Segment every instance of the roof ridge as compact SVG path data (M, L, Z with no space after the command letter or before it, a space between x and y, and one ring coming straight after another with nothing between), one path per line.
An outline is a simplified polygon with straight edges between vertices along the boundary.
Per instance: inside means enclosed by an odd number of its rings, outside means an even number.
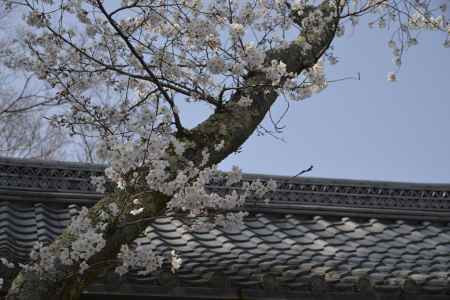
M409 188L446 189L450 190L450 182L446 183L441 182L435 183L399 181L364 179L337 178L306 176L294 176L258 173L244 173L245 177L249 178L270 179L297 182L301 182L307 184L322 184L345 185L364 185L403 188ZM23 158L5 157L0 156L0 165L14 165L21 166L25 165L31 167L70 169L97 170L103 170L109 165L103 164L99 164L80 162L56 160L48 160Z
M244 180L265 180L274 179L278 185L277 191L269 194L270 201L268 205L261 199L249 198L246 203L248 209L255 211L266 211L283 213L314 214L319 213L341 215L369 215L385 217L397 217L402 214L415 219L436 219L450 221L450 184L426 184L352 180L303 177L274 176L258 174L244 174ZM79 203L91 203L100 198L102 194L96 192L91 183L91 177L103 175L105 165L95 165L79 163L51 162L35 160L0 158L0 200L13 201L56 201ZM212 192L224 193L230 188L214 182L208 187Z

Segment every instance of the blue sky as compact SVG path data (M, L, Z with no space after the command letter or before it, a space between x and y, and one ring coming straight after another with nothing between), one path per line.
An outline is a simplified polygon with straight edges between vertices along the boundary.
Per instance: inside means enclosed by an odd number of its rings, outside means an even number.
M439 33L427 33L420 36L419 45L410 49L398 74L398 82L392 83L387 81L387 72L395 70L392 61L391 51L387 46L389 32L366 28L362 23L355 31L336 41L336 53L340 59L339 64L327 68L328 80L361 74L361 80L349 80L331 84L325 91L299 103L293 103L283 123L286 127L282 135L286 144L268 136L252 136L244 145L240 154L232 155L221 164L221 169L230 169L232 165L240 165L244 172L289 175L293 175L312 164L315 168L307 176L421 182L450 182L450 98L449 94L450 76L450 50L442 46L444 36ZM282 110L280 105L273 112Z

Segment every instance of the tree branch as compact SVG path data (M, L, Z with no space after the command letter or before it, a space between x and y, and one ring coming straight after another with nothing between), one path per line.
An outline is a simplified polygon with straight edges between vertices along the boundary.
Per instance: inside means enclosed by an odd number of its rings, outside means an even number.
M114 29L126 44L129 49L136 58L144 69L148 74L151 80L158 88L165 99L169 104L171 108L174 117L175 125L179 133L183 134L184 130L179 116L176 110L175 104L172 97L169 95L156 76L151 70L145 62L143 58L137 51L123 31L121 30L119 26L114 20L107 12L100 0L95 0L100 10Z
M231 153L237 151L240 147L255 130L261 122L278 96L271 83L263 71L253 71L248 74L243 85L249 87L244 91L238 90L231 96L230 101L225 104L221 110L217 111L187 134L189 138L209 149L211 154L210 163L217 164ZM337 16L324 26L325 30L320 35L316 42L312 43L308 49L304 47L304 38L312 33L304 30L286 49L274 49L266 53L265 66L269 65L272 60L279 60L286 64L288 73L299 74L315 65L331 44L338 27L339 17L342 7L331 7L328 2L324 2L320 6L309 9L305 14L311 14L320 9L325 17L335 12ZM244 94L253 100L252 105L247 108L243 108L237 103ZM215 151L212 145L219 144L223 140L225 145L220 151ZM190 151L189 156L194 156L197 161L201 161L201 153L196 155ZM300 18L295 21L301 23Z

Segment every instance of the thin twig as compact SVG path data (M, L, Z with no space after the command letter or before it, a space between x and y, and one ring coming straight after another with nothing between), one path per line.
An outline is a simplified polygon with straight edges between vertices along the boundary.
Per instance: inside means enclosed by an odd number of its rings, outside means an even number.
M298 173L290 178L291 179L295 178L304 174L312 171L314 166L312 165L306 169L303 170Z

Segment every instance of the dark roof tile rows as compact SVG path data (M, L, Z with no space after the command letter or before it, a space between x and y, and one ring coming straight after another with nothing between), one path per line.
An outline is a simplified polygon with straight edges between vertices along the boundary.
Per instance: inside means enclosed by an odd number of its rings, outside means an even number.
M440 222L380 220L365 218L290 215L259 213L249 216L242 231L224 231L216 228L210 232L188 232L182 221L169 218L159 218L147 229L153 251L165 256L174 249L183 260L181 268L173 275L164 270L145 277L130 273L126 281L150 286L160 282L162 276L171 276L181 286L199 287L207 285L216 274L225 276L230 286L250 288L264 288L265 277L270 278L272 284L294 291L311 289L312 280L322 279L329 290L354 290L359 288L361 278L367 279L373 288L389 286L403 288L408 281L412 281L418 288L439 290L446 293L450 285L450 224ZM47 243L56 237L79 208L77 205L32 203L28 205L23 203L0 202L0 257L6 257L17 262L25 262L35 240ZM115 278L118 283L125 281Z
M375 293L379 295L393 293L423 295L450 298L450 242L449 185L426 185L320 179L292 179L280 177L280 190L271 195L271 203L267 205L251 200L246 207L251 213L241 231L225 231L217 228L209 232L187 232L184 221L167 217L157 219L149 228L150 246L157 254L166 255L173 249L184 260L181 268L173 275L167 267L148 276L139 276L135 272L121 278L111 273L106 274L86 292L86 297L108 293L107 300L112 295L128 295L125 299L132 295L148 295L177 298L189 297L210 299L214 289L216 298L245 297L252 299L286 299L315 294L344 295L342 299L351 299L351 293ZM100 196L88 186L88 175L99 170L70 164L70 172L79 167L80 179L69 176L76 185L65 184L63 189L55 188L50 192L35 182L44 173L61 175L67 166L55 163L49 167L44 164L30 164L36 168L44 168L46 172L33 170L26 187L21 184L14 188L7 176L18 177L18 169L8 160L8 172L0 167L0 257L6 257L17 262L25 262L35 240L48 243L57 236L82 205L92 205ZM437 200L444 209L425 203L431 199ZM9 271L1 267L0 272L4 274ZM224 188L212 185L211 190ZM52 172L50 168L59 168L58 172ZM23 162L20 167L27 168Z

